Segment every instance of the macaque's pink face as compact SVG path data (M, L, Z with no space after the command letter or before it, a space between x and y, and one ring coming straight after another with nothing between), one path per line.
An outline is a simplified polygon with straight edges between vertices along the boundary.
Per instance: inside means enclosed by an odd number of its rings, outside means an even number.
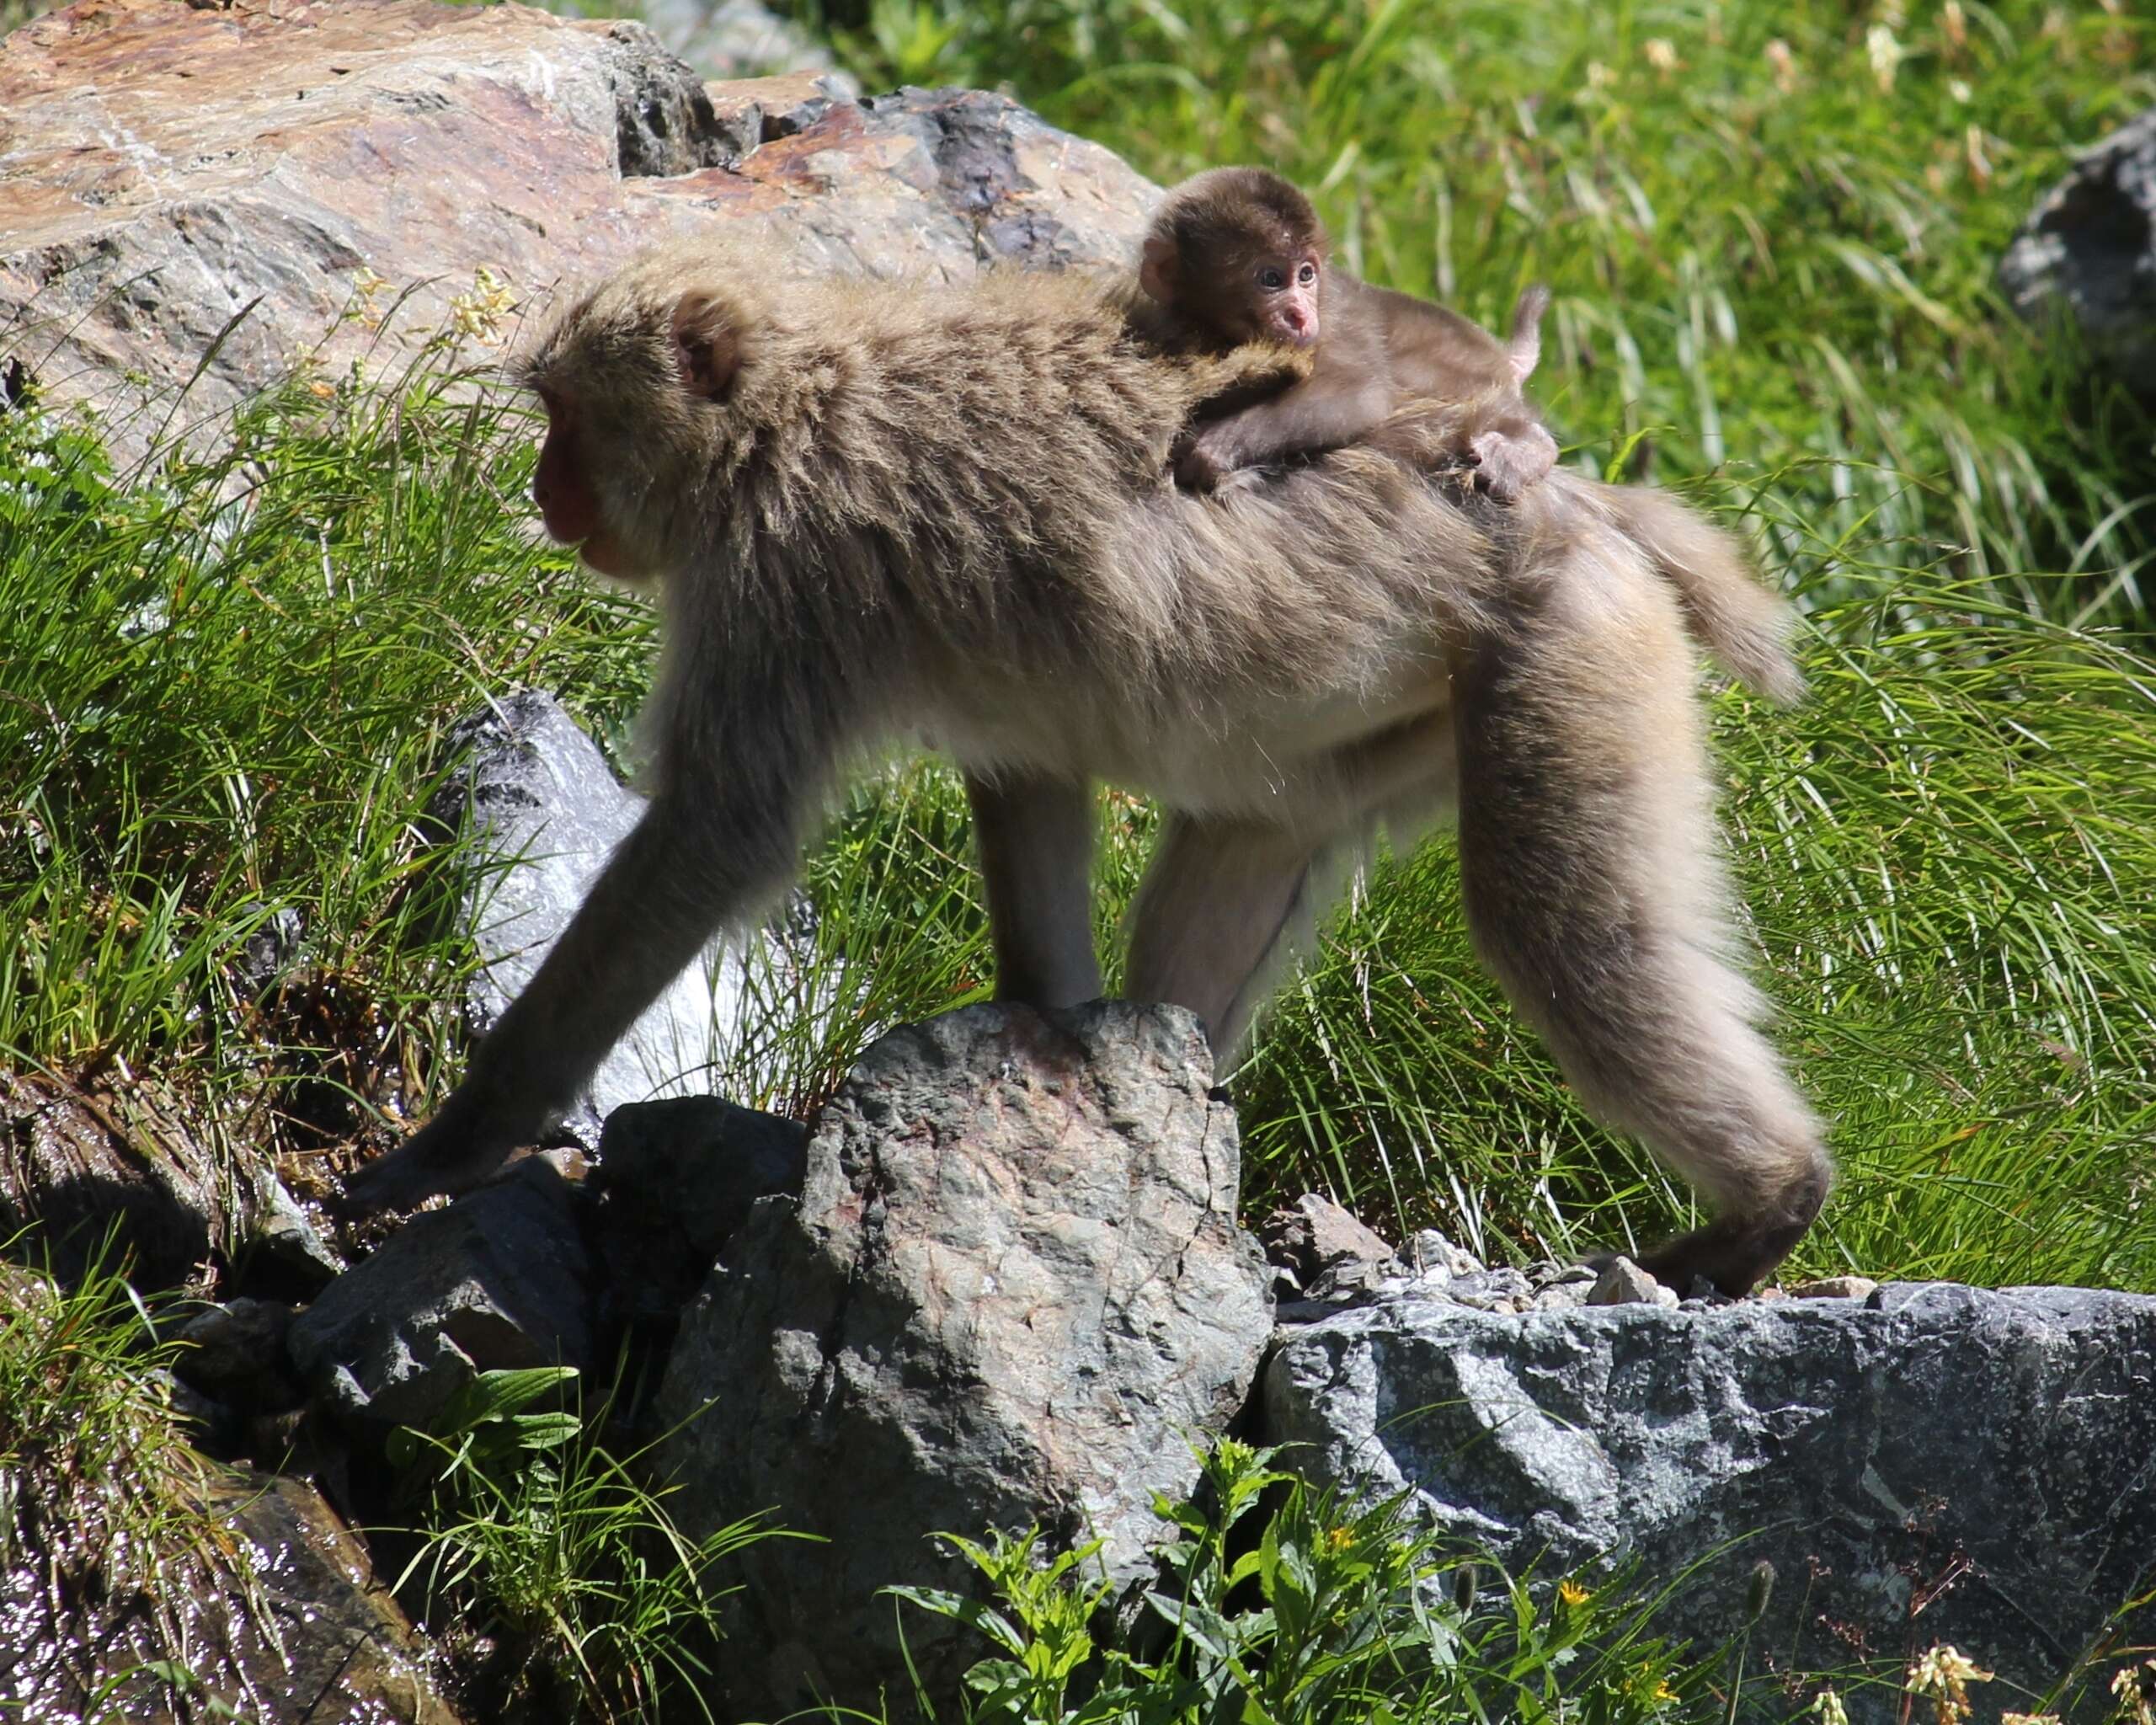
M1257 324L1257 334L1288 345L1300 347L1314 345L1321 335L1318 302L1323 264L1315 254L1305 253L1299 255L1261 257L1251 267L1250 286L1251 303Z
M557 542L577 547L582 561L600 574L627 579L635 573L607 529L579 438L578 418L572 404L552 390L542 391L549 425L532 481L532 495L547 532Z

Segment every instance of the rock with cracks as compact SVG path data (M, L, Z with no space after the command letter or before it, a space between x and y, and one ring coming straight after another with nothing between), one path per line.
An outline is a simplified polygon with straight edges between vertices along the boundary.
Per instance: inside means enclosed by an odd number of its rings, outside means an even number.
M2025 1709L2094 1644L2111 1612L2148 1588L2156 1567L2156 1299L2066 1289L1977 1290L1951 1284L1888 1284L1865 1300L1827 1298L1666 1308L1647 1303L1515 1315L1479 1311L1397 1286L1379 1303L1283 1332L1263 1381L1264 1434L1317 1479L1384 1495L1407 1489L1432 1522L1545 1573L1599 1560L1637 1561L1644 1585L1678 1584L1656 1629L1715 1648L1743 1630L1751 1573L1764 1557L1778 1578L1748 1648L1756 1668L1831 1672L1868 1658L1897 1667L1935 1643L1947 1642L1997 1674L1982 1709ZM1894 1717L1897 1693L1849 1690L1851 1717L1881 1722ZM2156 1616L2145 1609L2121 1643L2148 1640ZM2092 1692L2071 1712L2100 1719L2110 1698Z
M455 318L466 328L467 359L513 337L523 311L668 238L737 238L778 268L959 279L1003 264L1129 266L1154 188L1107 150L1053 129L1008 99L983 92L911 90L861 101L843 77L811 72L709 85L633 20L565 20L527 7L446 7L422 0L242 0L201 8L157 0L80 0L0 40L0 324L10 329L9 351L56 399L93 401L113 410L104 429L123 453L137 453L170 406L136 413L145 379L155 396L187 384L191 420L284 375L296 353L318 350L326 376L355 360L388 373Z
M761 1717L809 1698L908 1692L891 1600L876 1591L893 1583L969 1589L971 1571L931 1542L932 1533L1042 1526L1058 1542L1105 1541L1099 1561L1119 1583L1150 1573L1147 1548L1163 1534L1150 1499L1184 1495L1198 1477L1192 1447L1219 1434L1244 1402L1270 1325L1267 1266L1234 1220L1240 1148L1232 1108L1211 1090L1209 1054L1196 1019L1180 1009L1102 1002L1062 1013L980 1006L891 1033L868 1050L814 1127L803 1197L760 1201L684 1317L660 1398L664 1418L686 1421L664 1458L684 1486L675 1514L698 1530L773 1505L782 1523L830 1541L766 1541L744 1552L745 1623L730 1642L736 1706ZM931 1692L947 1698L981 1644L909 1608L905 1641Z

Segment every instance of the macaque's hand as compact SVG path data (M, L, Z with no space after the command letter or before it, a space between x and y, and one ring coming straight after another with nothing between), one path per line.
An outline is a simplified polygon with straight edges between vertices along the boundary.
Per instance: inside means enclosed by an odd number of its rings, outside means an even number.
M1200 431L1177 452L1171 453L1175 478L1180 487L1197 492L1209 492L1219 486L1224 478L1241 467L1230 439L1221 434L1221 428L1215 426Z
M1557 446L1548 431L1539 425L1520 430L1483 431L1470 441L1475 488L1497 500L1508 503L1546 477L1556 461Z
M488 1110L469 1084L452 1095L429 1123L398 1148L348 1178L338 1208L348 1214L361 1215L383 1210L408 1210L436 1193L459 1193L483 1181L499 1167L512 1150L531 1136Z

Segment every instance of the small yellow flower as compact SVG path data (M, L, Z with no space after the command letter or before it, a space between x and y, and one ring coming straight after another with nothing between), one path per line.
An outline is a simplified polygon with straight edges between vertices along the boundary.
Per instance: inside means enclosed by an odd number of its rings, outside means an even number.
M1912 1664L1904 1686L1911 1695L1929 1696L1933 1699L1938 1725L1961 1725L1972 1711L1966 1688L1967 1682L1993 1681L1993 1673L1983 1669L1951 1645L1941 1643Z
M1644 45L1645 57L1657 73L1666 78L1679 68L1682 63L1672 42L1664 38L1651 38Z
M504 320L516 309L516 302L510 290L483 264L474 269L474 288L451 299L451 323L458 333L488 344L498 344L504 338Z
M1558 1594L1560 1600L1567 1607L1577 1607L1588 1602L1592 1595L1588 1589L1569 1577L1559 1582Z
M1353 1534L1351 1529L1343 1525L1330 1529L1326 1537L1330 1548L1336 1552L1346 1550L1353 1544Z

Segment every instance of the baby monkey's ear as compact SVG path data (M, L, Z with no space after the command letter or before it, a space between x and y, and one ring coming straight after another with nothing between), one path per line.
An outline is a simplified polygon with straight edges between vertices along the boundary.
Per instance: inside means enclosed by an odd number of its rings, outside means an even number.
M1177 248L1171 238L1157 233L1149 235L1144 242L1139 272L1139 281L1142 291L1151 299L1163 307L1173 307L1179 286Z
M710 402L722 402L729 392L741 364L743 339L735 311L719 297L702 290L690 290L677 300L672 319L673 350L683 386L691 393Z

